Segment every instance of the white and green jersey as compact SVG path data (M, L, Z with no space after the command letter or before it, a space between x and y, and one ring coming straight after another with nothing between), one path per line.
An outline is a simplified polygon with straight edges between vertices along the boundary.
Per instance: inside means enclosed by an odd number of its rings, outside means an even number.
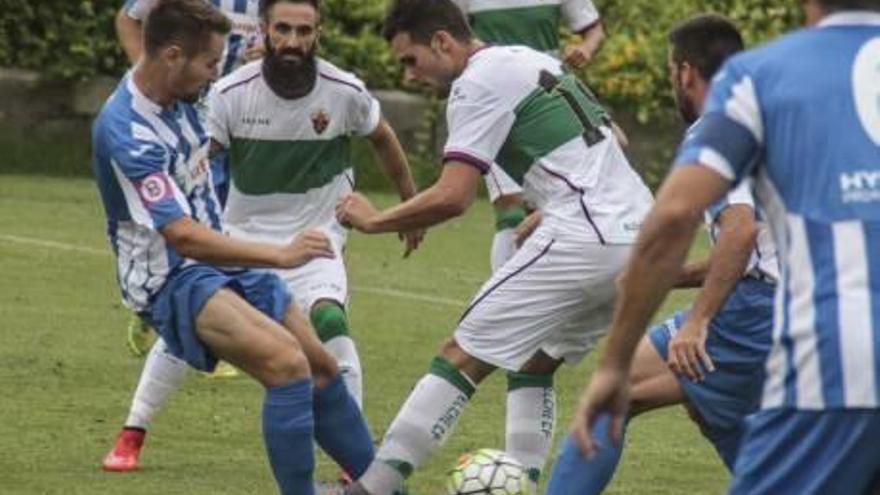
M599 14L591 0L453 0L468 16L471 26L478 38L489 43L501 45L525 45L537 50L556 55L559 48L559 29L563 21L572 31L580 32L599 21Z
M272 92L262 75L262 61L253 61L214 84L208 102L208 131L212 138L230 151L231 185L223 218L224 229L233 235L270 242L286 242L305 228L321 228L337 240L344 241L346 231L336 220L335 207L338 200L353 189L353 174L350 139L354 136L365 136L374 131L380 120L380 105L358 78L318 58L316 85L307 96L291 100L283 99Z
M549 231L590 241L612 244L633 242L640 226L652 203L651 193L630 166L609 126L610 119L588 89L573 75L564 72L559 61L550 56L522 46L496 47L481 49L471 57L465 70L453 83L447 107L448 140L444 149L444 160L457 160L474 166L486 173L495 162L515 181L523 187L525 198L537 205L544 215L543 224Z

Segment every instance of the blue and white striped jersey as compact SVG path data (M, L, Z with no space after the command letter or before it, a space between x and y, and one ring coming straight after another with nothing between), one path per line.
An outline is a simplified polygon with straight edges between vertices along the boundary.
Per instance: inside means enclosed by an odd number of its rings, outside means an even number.
M245 63L245 50L254 44L263 42L260 28L259 9L260 0L205 0L216 7L228 17L232 24L232 29L227 38L223 56L220 66L220 76L224 76ZM129 17L141 21L145 19L150 9L155 6L158 0L127 0L124 7Z
M128 74L119 84L100 112L93 125L93 169L107 218L108 236L117 260L117 277L126 306L140 312L148 310L154 295L162 288L169 273L192 261L184 258L165 242L158 229L186 215L216 230L220 230L218 202L212 184L208 156L208 139L192 104L177 103L170 108L162 108L141 93Z
M880 273L880 249L880 14L868 12L840 12L826 18L819 26L793 33L763 47L732 57L715 78L700 128L681 148L677 164L699 163L734 181L755 175L757 196L768 216L781 258L782 274L777 293L773 347L767 361L762 407L816 410L838 408L877 408L880 403Z

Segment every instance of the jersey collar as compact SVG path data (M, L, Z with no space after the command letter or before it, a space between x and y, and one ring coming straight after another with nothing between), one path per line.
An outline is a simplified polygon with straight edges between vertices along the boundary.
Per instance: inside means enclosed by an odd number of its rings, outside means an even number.
M144 95L142 91L138 88L134 81L133 74L133 70L130 70L126 76L126 84L128 91L132 94L134 99L152 112L156 114L162 113L163 109L161 106Z
M827 16L818 23L818 27L853 25L865 25L880 26L880 13L873 11L844 11L832 14Z

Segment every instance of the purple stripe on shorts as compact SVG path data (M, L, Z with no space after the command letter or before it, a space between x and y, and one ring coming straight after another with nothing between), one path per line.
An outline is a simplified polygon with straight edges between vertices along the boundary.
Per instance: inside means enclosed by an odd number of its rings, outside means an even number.
M601 244L606 244L604 238L596 225L592 219L591 216L583 199L585 192L583 188L575 185L564 176L542 165L539 166L550 175L563 181L572 191L580 194L580 204L587 220L595 232Z
M490 168L490 164L488 164L484 161L470 154L459 151L449 151L444 154L443 161L444 163L448 161L459 161L477 168L482 174L489 172Z
M471 311L491 293L494 291L504 283L521 273L526 269L534 264L541 258L546 255L550 248L555 243L555 239L549 242L541 252L522 266L493 285L482 294L468 307L460 318L459 323L465 319Z

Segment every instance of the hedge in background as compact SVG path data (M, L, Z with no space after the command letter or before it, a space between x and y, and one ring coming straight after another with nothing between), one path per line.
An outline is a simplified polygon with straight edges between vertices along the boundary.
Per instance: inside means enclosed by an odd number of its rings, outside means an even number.
M39 70L50 80L79 80L98 75L119 76L129 66L115 39L114 18L123 0L4 0L3 14L0 18L0 66ZM356 73L374 88L397 88L400 79L399 70L386 44L379 34L385 5L384 0L324 0L322 9L324 16L321 54L335 63Z
M799 25L801 21L800 3L793 0L610 0L597 0L597 4L603 16L608 37L601 52L582 74L606 103L615 108L626 108L632 110L640 121L645 122L663 110L671 107L672 98L666 69L667 51L666 34L675 23L699 12L718 12L731 17L741 30L749 46L768 40Z

